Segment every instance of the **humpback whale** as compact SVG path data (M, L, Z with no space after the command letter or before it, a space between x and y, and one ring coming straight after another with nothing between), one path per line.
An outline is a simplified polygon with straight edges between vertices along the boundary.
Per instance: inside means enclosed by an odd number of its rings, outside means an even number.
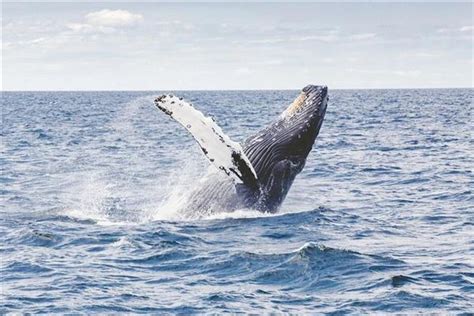
M231 140L222 130L211 117L207 117L181 98L171 95L161 95L154 102L157 107L184 127L194 138L216 172L211 172L196 190L190 194L184 211L187 217L201 217L217 212L248 208L255 209L264 212L276 212L286 196L296 176L303 169L308 155L311 150L322 125L328 101L328 90L326 86L307 85L284 112L269 126L246 139L242 145Z

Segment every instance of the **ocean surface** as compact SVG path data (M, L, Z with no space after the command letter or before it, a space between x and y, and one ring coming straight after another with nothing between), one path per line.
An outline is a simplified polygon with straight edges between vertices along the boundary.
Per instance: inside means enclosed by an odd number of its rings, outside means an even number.
M250 210L220 213L200 220L189 220L178 213L186 193L196 187L210 167L191 135L152 105L158 92L3 92L2 97L0 236L1 278L0 313L206 313L353 313L437 313L468 314L474 312L474 189L473 89L441 89L437 90L331 90L325 121L305 168L297 178L279 212L272 215ZM298 91L187 91L174 93L189 100L199 109L212 116L229 136L240 141L270 123L297 95Z

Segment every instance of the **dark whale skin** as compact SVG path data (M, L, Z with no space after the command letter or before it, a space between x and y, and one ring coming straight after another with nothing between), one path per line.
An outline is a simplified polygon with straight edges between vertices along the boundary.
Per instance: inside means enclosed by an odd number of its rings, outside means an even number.
M319 132L325 115L328 98L328 89L324 86L309 85L302 89L298 97L280 117L272 124L246 139L243 145L244 152L249 159L257 175L259 184L257 189L243 184L236 184L230 179L219 174L211 174L198 189L191 193L183 210L185 217L202 217L218 212L249 208L272 213L276 212L286 196L296 176L304 167L305 162Z

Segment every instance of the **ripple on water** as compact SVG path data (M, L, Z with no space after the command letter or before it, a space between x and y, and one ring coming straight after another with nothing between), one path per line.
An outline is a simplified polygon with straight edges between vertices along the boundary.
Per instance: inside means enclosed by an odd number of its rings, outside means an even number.
M252 210L216 214L200 220L184 219L178 211L186 193L194 188L207 169L207 163L192 139L172 121L162 116L153 105L154 92L5 92L2 96L2 142L0 208L0 242L1 270L0 313L91 314L99 313L190 314L218 313L339 314L441 314L468 313L473 310L474 279L472 257L473 196L471 186L473 182L471 125L473 89L430 89L423 90L332 90L324 125L303 171L296 179L278 214L265 214ZM268 123L294 99L296 91L188 91L179 93L206 113L212 114L233 140L242 141Z

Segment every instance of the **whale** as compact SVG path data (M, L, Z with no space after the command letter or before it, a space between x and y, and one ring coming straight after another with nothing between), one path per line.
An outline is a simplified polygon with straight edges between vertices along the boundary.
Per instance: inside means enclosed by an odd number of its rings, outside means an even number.
M252 209L267 213L274 213L278 211L296 177L303 169L321 128L324 119L329 98L327 86L317 85L307 85L300 92L292 103L269 125L249 137L241 144L228 137L212 117L207 117L183 98L170 94L161 95L154 100L156 107L185 128L194 138L212 167L208 173L189 194L181 211L186 218L200 218L220 212L229 212L241 209Z

